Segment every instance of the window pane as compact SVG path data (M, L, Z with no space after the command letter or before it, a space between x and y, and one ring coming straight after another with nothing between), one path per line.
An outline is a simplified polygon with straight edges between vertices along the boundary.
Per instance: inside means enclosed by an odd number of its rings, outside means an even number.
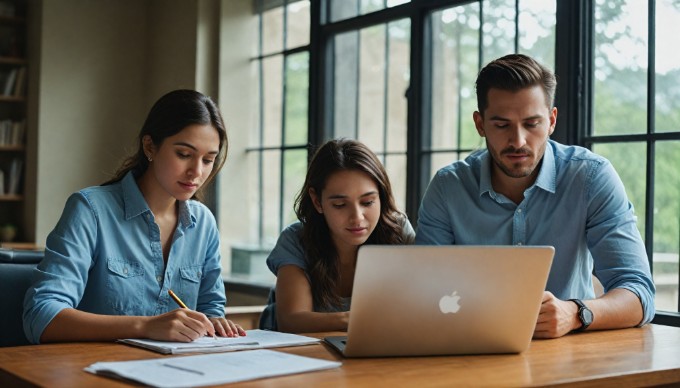
M261 104L263 119L263 130L264 134L261 145L264 146L279 146L281 142L282 106L283 93L282 80L283 56L279 55L262 60L263 66L262 82L263 94Z
M262 15L262 54L269 54L275 52L281 52L283 49L283 39L284 35L283 30L283 7L277 7L266 11Z
M516 15L515 4L515 0L490 0L482 2L484 23L482 27L483 37L483 56L482 63L485 64L494 59L515 52L514 42L515 36L515 19Z
M392 7L410 2L412 0L387 0L387 7Z
M275 243L281 231L282 227L279 222L279 218L281 202L281 179L280 167L281 163L280 156L280 151L276 150L263 151L262 178L263 176L262 197L262 208L261 221L263 225L262 245L267 246L273 246Z
M307 149L301 149L299 150L290 150L284 151L284 177L283 182L284 186L282 203L283 209L283 227L297 220L294 210L294 204L295 198L302 187L305 178L307 166Z
M360 9L360 4L361 0L327 0L330 6L328 7L330 14L329 20L333 22L346 19L351 17L358 16Z
M397 208L402 211L405 211L406 195L407 188L406 185L406 155L396 155L390 154L383 158L384 162L383 163L387 172L392 188L394 199L395 199Z
M287 8L287 37L286 48L289 49L309 44L310 24L310 2L308 0L304 1L297 1L289 4Z
M308 51L286 57L286 108L285 131L285 145L303 145L307 144L308 134L307 122L308 118L308 89L309 55Z
M238 163L240 168L245 174L235 177L231 175L227 176L222 172L222 184L220 194L220 208L226 201L226 206L230 207L234 213L239 212L238 216L244 217L241 207L234 208L234 203L246 203L247 210L244 214L248 217L245 223L248 229L246 233L236 221L232 212L223 216L223 221L220 225L220 232L223 237L233 244L233 242L247 244L260 242L261 198L262 192L260 171L262 167L262 152L245 152L247 164L243 165L240 158L234 158L232 153L227 157L227 166L230 163ZM236 192L231 185L223 183L233 178L247 181L247 190L245 194ZM240 236L240 239L234 239L234 235Z
M375 152L383 152L385 95L385 71L387 67L385 57L386 44L385 39L385 25L380 25L373 27L360 30L360 50L359 99L358 103L359 117L358 139L364 143Z
M359 59L358 46L359 34L356 30L338 35L334 38L334 121L333 125L335 137L346 137L355 139L357 136L357 120L358 98L357 92L359 71L358 67Z
M648 9L646 1L622 1L620 7L607 0L597 0L595 7L595 34L594 115L593 135L604 135L642 133L646 133L647 67L647 49L648 45L647 32Z
M334 64L335 68L334 91L334 137L346 137L360 140L375 152L382 153L388 146L390 151L406 152L407 106L406 94L410 77L410 20L401 20L384 25L380 25L339 35L334 38Z
M386 137L387 151L394 152L405 152L407 148L407 102L406 93L408 89L410 80L410 20L406 19L388 24L388 61L387 108L387 128L388 136Z
M360 0L361 8L361 14L364 14L384 9L384 1L382 0Z
M598 144L593 147L593 151L607 158L612 164L624 184L629 201L633 204L637 218L637 225L643 237L645 233L645 226L646 222L644 213L646 198L645 190L646 186L646 145L642 142L637 142L633 143L616 143Z
M519 16L519 47L518 51L531 56L550 69L555 69L555 37L556 15L556 4L555 0L519 0L520 13Z
M326 0L329 5L330 15L330 21L333 22L338 21L365 14L382 10L386 7L388 8L407 3L411 0Z
M431 124L432 128L430 148L435 149L448 149L475 148L481 144L472 119L472 114L477 108L474 85L479 68L478 58L480 21L477 4L469 4L432 13L431 20L433 41L432 68Z
M655 62L656 92L655 101L656 107L655 132L680 131L680 63L677 59L678 46L677 41L680 34L680 3L672 0L656 0L656 31Z
M680 168L680 141L656 142L655 157L654 215L654 253L653 262L654 280L657 288L656 299L656 309L678 312L679 251L680 247Z

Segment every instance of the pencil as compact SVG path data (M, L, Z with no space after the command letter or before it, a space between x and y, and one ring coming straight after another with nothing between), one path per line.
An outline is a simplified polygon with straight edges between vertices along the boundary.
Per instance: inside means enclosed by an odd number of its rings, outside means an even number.
M169 289L168 292L168 293L173 300L182 308L184 308L188 309L188 308L185 304L173 291Z
M168 293L173 300L182 308L188 309L188 308L184 302L170 289L168 289ZM216 335L214 334L212 335L213 339L216 339Z

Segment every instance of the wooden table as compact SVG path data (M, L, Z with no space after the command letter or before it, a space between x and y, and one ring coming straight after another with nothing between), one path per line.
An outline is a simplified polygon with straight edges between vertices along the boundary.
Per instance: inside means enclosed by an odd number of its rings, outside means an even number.
M680 328L657 325L648 325L642 328L573 334L555 340L534 340L526 353L511 355L453 356L356 359L344 359L324 344L278 349L289 353L343 362L343 366L337 369L238 383L237 387L288 386L471 386L539 386L543 385L612 386L645 386L667 384L680 384ZM119 381L86 373L83 368L95 362L167 357L145 350L113 343L68 343L6 348L0 348L0 387L42 386L59 387L95 386L99 388L129 385ZM335 333L318 333L317 337Z

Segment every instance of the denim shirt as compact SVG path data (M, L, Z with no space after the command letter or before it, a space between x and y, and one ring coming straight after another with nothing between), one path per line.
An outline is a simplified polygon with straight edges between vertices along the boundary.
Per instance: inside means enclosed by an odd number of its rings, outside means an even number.
M592 283L591 272L599 279L606 292L615 288L627 289L639 297L644 311L643 324L652 321L655 312L654 301L655 289L644 244L636 225L636 218L632 204L628 201L623 184L611 164L606 159L580 147L562 145L549 139L535 184L525 190L523 200L519 205L493 190L491 182L491 158L487 150L476 151L463 161L456 162L439 170L428 187L421 203L415 244L432 245L460 244L465 245L549 245L555 247L555 254L546 289L562 300L574 298L591 299L595 297Z
M192 200L178 202L178 224L173 236L167 266L164 262L159 228L132 174L128 173L121 181L110 185L86 188L70 196L66 203L62 216L46 241L45 257L34 272L33 282L24 299L24 330L29 341L37 344L45 328L60 311L66 308L73 308L90 313L106 315L155 316L179 308L167 293L170 288L190 307L211 317L223 317L226 300L220 265L219 235L213 215L203 204Z

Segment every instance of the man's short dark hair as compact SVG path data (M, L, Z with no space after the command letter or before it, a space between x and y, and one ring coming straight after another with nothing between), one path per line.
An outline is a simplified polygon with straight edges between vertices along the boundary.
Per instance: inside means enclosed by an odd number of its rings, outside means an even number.
M555 90L557 85L556 78L553 72L532 58L522 54L510 54L492 61L485 66L479 73L476 82L476 87L478 110L483 116L485 110L488 106L488 93L491 88L514 92L527 88L535 86L541 86L544 92L548 108L552 108L554 101Z

